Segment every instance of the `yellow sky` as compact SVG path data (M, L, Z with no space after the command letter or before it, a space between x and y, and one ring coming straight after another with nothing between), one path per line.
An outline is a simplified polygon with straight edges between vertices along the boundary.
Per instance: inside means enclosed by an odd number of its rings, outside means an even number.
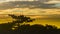
M13 9L1 10L0 9L0 14L19 14L23 12L24 15L47 15L56 14L60 14L60 9L43 9L37 8L33 9L25 8L15 8Z
M17 10L23 11L23 14L26 15L34 14L37 15L41 14L46 15L56 14L60 14L60 9L41 9L37 8L33 9L25 8L16 8L12 9L2 10L0 10L0 14L18 14L22 13L20 12L15 11ZM37 20L39 21L36 20L34 23L29 23L32 25L33 24L39 24L46 25L44 24L54 25L60 28L60 22L59 24L60 20L58 23L58 21L56 22L52 20L53 21L45 20L39 20L41 21ZM31 16L35 18L35 17L39 18L40 17L41 18L45 18L47 16ZM41 11L46 11L46 13L42 14L44 13L38 13ZM2 15L2 16L3 16L4 15ZM36 22L37 23L35 23L35 22Z
M60 14L60 9L45 9L37 8L33 9L25 8L16 8L12 9L0 10L0 14L18 14L31 15L47 15L56 14ZM52 22L46 23L46 21L44 22L43 20L43 23L37 23L40 24L48 24L55 25L59 27L60 27L60 24L56 22ZM60 1L54 0L52 1L46 2L49 3L60 3ZM4 2L7 1L5 2L12 1L12 0L6 0L2 1L0 0L0 2ZM23 13L15 11L18 10L23 12ZM33 18L37 17L38 17L38 16L33 16L35 17ZM39 16L39 17L41 17L43 16ZM34 22L33 24L35 24ZM16 0L13 0L14 1ZM32 0L30 0L30 1L31 1ZM42 11L43 11L43 12L42 13ZM44 14L44 12L45 12L45 13ZM45 19L45 16L44 17ZM37 22L37 21L36 20L36 22Z

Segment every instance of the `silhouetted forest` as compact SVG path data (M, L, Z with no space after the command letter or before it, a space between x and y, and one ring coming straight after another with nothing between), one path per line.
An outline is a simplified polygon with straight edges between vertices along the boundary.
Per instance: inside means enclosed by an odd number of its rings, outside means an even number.
M48 25L44 25L46 26L39 24L40 25L36 24L34 25L26 24L20 25L21 23L26 22L27 23L28 22L32 22L36 19L32 19L29 17L27 17L23 15L18 16L12 15L8 15L10 16L14 19L17 19L14 21L3 24L0 24L0 34L60 34L60 28L59 30L56 26ZM17 27L14 27L15 24Z

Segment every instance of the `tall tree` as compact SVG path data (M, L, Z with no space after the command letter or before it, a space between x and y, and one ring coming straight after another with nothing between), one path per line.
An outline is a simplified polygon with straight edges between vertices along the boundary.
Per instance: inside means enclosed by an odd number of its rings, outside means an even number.
M18 27L20 26L20 22L21 23L27 22L25 23L30 22L31 22L35 20L36 19L32 19L29 17L27 17L23 15L18 16L9 14L9 16L10 16L14 19L15 19L17 20L12 22L14 23L18 23Z

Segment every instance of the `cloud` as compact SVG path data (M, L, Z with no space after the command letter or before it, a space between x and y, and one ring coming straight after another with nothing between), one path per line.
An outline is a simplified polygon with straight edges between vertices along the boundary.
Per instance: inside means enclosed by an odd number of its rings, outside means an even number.
M27 7L36 6L41 3L37 2L30 2L24 1L26 2L22 1L12 1L10 2L5 2L0 4L0 9L7 9L18 8L23 8Z
M46 3L44 3L44 2L48 2L48 0L45 1L43 2L43 1L40 2L40 1L36 1L36 2L28 2L28 1L10 1L10 2L4 2L4 3L0 3L0 10L5 10L5 9L13 9L13 8L25 8L28 7L28 8L43 8L43 9L46 9L47 8L48 9L48 8L55 8L55 7L57 8L55 5L57 4L46 4ZM42 3L41 3L42 2Z

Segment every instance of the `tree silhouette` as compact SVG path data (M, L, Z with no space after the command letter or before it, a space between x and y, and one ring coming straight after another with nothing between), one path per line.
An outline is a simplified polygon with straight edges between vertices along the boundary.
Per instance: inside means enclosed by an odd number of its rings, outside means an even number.
M9 14L9 16L10 16L14 19L16 20L12 22L14 23L18 23L18 28L20 25L20 23L25 23L23 22L29 23L27 22L32 22L36 19L32 19L29 17L27 17L23 15L18 16Z

